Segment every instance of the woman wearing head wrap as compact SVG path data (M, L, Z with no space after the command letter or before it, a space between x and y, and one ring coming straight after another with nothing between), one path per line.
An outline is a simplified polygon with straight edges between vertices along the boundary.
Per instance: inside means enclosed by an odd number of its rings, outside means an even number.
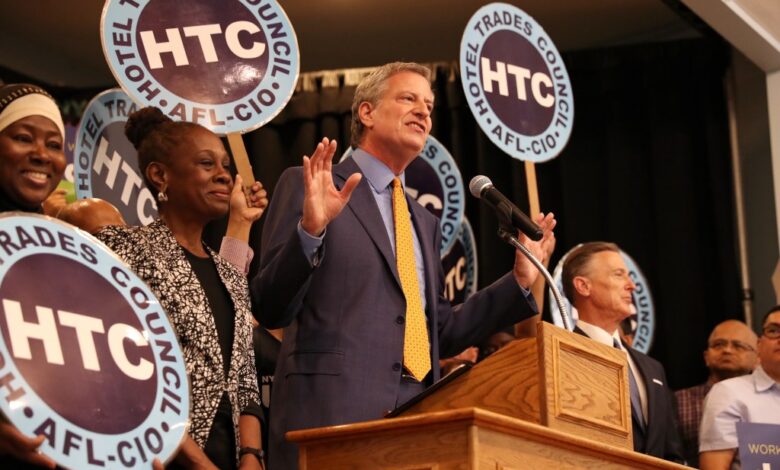
M96 235L126 261L154 292L174 324L183 351L191 386L192 403L188 436L175 462L188 466L215 465L221 469L238 468L260 468L260 415L258 386L252 347L252 320L247 282L244 273L215 253L202 242L202 235L206 223L223 216L240 200L244 207L240 212L246 220L257 220L267 204L266 193L256 186L256 193L251 198L259 207L248 207L238 181L234 184L229 170L230 158L219 138L210 131L196 124L172 121L155 108L145 108L130 115L126 127L126 134L138 151L139 168L149 189L157 196L160 218L146 227L108 227Z
M13 211L40 212L42 203L57 186L63 175L66 164L64 154L64 125L58 108L52 97L44 90L34 85L24 84L0 85L0 212ZM28 438L0 416L0 468L24 468L28 464L52 468L56 465L51 459L37 452L38 447L43 443L45 437Z
M37 86L24 84L11 84L0 87L0 211L8 211L12 210L34 212L40 212L42 203L57 186L63 175L66 164L64 153L64 126L58 107L49 94Z

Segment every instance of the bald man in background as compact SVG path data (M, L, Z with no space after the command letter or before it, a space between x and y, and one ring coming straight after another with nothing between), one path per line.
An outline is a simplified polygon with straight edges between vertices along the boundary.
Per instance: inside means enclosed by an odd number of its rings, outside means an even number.
M704 404L700 429L700 466L702 470L751 470L756 467L741 467L738 451L739 439L736 423L759 423L780 425L780 305L772 308L764 317L762 323L762 331L757 342L758 365L751 374L723 380L715 384L707 395ZM778 468L774 465L762 465L762 469ZM777 434L767 437L772 442L776 441Z
M683 441L684 453L688 465L698 468L699 458L699 430L703 409L704 398L714 384L723 380L748 374L754 370L758 362L757 349L757 335L743 322L736 320L726 320L715 327L709 336L707 349L703 353L705 363L709 371L709 377L705 383L675 392L680 433Z
M91 234L94 234L104 227L111 225L127 225L117 208L110 203L104 200L96 198L87 198L78 200L70 204L65 205L59 212L57 216L58 218Z

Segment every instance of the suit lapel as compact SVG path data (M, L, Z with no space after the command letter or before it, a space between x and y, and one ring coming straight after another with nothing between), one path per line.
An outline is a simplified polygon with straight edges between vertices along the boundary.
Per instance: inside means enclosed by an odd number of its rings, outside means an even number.
M644 376L642 369L638 364L632 349L623 342L623 346L634 361L639 369L639 373L644 379L647 385L647 380ZM640 425L633 426L634 431L639 430L645 433L648 426L646 425L649 423L648 418L650 417L645 417L645 425L644 429ZM586 332L575 325L573 332L581 335L586 337L590 337ZM630 406L632 417L633 422L638 422L638 416L635 415L633 408L633 406ZM649 391L647 392L648 406L648 415L650 415L650 400ZM632 373L630 363L628 363L629 368L628 373L630 374ZM646 384L646 391L648 388Z
M388 267L392 273L399 287L401 286L395 259L385 225L382 219L369 183L364 176L353 193L348 206L354 214L382 255ZM334 167L334 184L340 189L351 174L361 172L353 159L349 158Z
M645 417L645 426L643 430L646 435L650 427L650 421L654 410L657 405L654 401L657 395L653 391L654 388L652 383L653 377L649 377L646 373L647 369L644 364L644 358L639 355L632 348L625 345L624 346L628 352L644 382L645 392L647 403L647 413Z
M241 320L242 308L242 299L238 294L241 290L237 286L235 268L209 248L207 248L217 268L218 274L230 297L233 308L233 324L234 338L231 347L231 363L229 367L229 374L232 375L237 372L233 370L233 364L237 364L238 357L241 353L240 342L243 333Z

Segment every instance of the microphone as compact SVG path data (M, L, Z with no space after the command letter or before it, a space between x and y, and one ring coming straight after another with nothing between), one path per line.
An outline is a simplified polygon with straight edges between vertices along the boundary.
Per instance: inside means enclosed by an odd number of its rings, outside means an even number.
M483 175L477 175L469 182L469 190L473 196L483 201L495 210L499 218L501 223L512 226L516 229L521 231L532 240L537 241L543 238L543 230L536 224L523 212L497 189L493 185L490 179Z

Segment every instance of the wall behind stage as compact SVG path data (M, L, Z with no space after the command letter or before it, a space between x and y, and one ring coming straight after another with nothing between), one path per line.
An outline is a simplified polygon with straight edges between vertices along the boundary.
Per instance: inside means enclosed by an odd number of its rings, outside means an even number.
M755 330L760 331L763 316L778 300L771 279L778 262L778 243L775 202L772 196L774 192L770 140L766 74L735 49L732 52L732 67L736 84L734 98L743 184L745 219L751 292L754 297L753 308L753 325Z
M569 145L557 159L537 166L542 210L555 212L559 221L556 233L558 242L551 266L555 265L562 254L581 241L608 240L616 242L635 259L647 278L655 298L656 314L655 340L650 354L665 364L671 387L678 388L702 382L706 377L701 355L710 329L724 319L737 317L740 311L727 120L723 78L729 60L728 48L720 41L707 39L575 52L563 55L571 77L575 100L575 125ZM339 140L338 156L349 142L350 105L354 86L324 86L315 91L299 91L276 120L244 137L256 175L272 192L280 173L289 166L300 165L302 155L310 153L322 135ZM437 70L432 134L451 150L467 183L475 174L485 174L522 207L528 207L523 164L505 155L482 134L468 109L456 71L446 66ZM487 285L511 268L513 253L496 238L496 219L469 196L466 211L478 240L480 284ZM217 245L225 223L214 223L210 242ZM261 222L253 229L252 243L259 252Z

